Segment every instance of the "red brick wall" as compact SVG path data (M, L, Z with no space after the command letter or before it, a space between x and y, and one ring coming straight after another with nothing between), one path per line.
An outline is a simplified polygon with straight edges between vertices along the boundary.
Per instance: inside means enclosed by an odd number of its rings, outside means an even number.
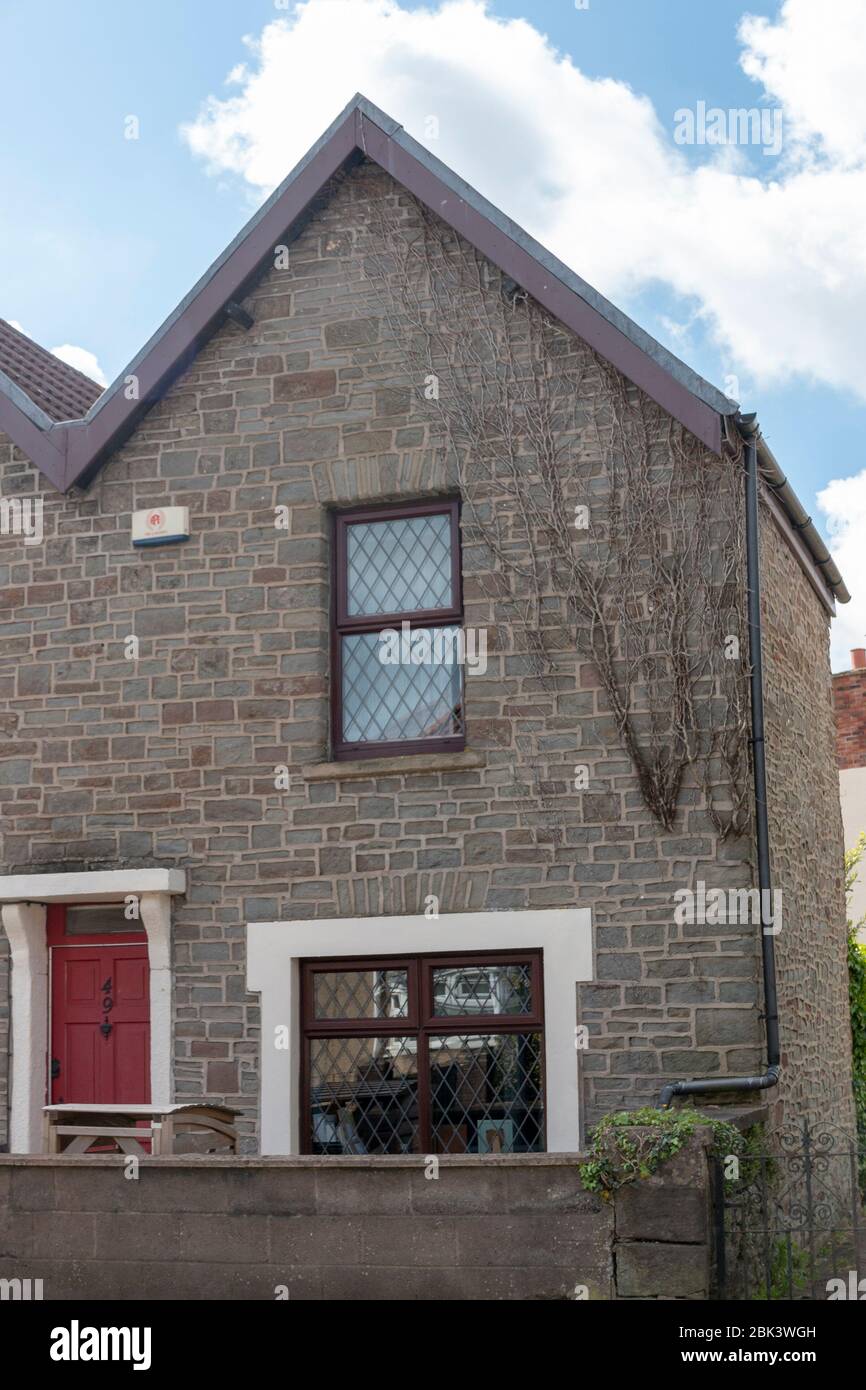
M866 766L866 668L855 669L833 675L833 693L837 733L837 757L840 770Z

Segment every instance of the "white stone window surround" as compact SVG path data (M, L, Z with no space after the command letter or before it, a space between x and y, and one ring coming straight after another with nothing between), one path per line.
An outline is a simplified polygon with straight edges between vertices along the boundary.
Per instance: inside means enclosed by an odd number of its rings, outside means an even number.
M151 1098L154 1104L169 1104L172 1098L170 896L186 892L186 872L175 869L130 869L104 871L14 875L0 875L0 909L11 952L11 1062L10 1151L14 1153L41 1153L49 1036L49 964L46 931L47 905L54 903L66 904L123 902L128 895L138 896L141 923L147 936L150 976Z
M445 914L434 920L421 915L248 923L247 928L247 989L261 994L261 1154L266 1155L295 1155L300 1153L300 964L303 959L377 957L455 952L542 949L543 959L547 1134L547 1152L577 1152L581 1144L579 1093L579 1056L576 1044L576 983L592 979L593 956L591 910L579 908ZM277 1046L277 1037L288 1039L288 1047Z

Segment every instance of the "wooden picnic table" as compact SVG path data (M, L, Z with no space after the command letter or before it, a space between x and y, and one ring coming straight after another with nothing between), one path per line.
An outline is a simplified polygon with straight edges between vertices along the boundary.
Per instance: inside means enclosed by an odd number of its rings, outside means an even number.
M182 1133L207 1134L215 1140L214 1152L217 1146L233 1154L237 1148L237 1134L233 1122L238 1111L222 1106L205 1103L180 1103L161 1106L146 1104L88 1104L64 1103L44 1106L44 1128L45 1150L50 1154L81 1155L101 1140L112 1141L123 1154L147 1155L141 1141L150 1141L152 1156L170 1155L175 1152L175 1139Z

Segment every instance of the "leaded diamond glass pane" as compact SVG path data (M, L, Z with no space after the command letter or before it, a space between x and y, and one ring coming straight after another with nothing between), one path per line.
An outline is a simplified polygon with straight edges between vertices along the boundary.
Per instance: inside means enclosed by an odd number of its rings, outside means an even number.
M389 652L382 633L346 635L342 639L342 709L344 742L353 743L453 737L463 732L463 667L455 661L432 661L416 664L399 659L392 665L387 659ZM454 627L432 629L412 629L412 642L427 634L431 644L442 643L447 654L457 652L456 639L461 629Z
M430 1038L431 1127L434 1152L539 1152L543 1150L543 1106L541 1068L541 1035L537 1033L445 1036Z
M370 970L366 971L316 971L313 975L314 1016L318 1019L399 1019L408 1016L408 973L404 970Z
M451 515L445 514L348 524L347 532L348 615L357 616L439 609L452 607Z
M527 964L492 964L480 966L443 967L433 969L433 1016L464 1016L478 1014L502 1014L513 1015L526 1014L532 1012L531 989L531 967Z
M310 1039L311 1152L322 1154L397 1154L418 1151L417 1065L417 1044L413 1037L358 1037Z

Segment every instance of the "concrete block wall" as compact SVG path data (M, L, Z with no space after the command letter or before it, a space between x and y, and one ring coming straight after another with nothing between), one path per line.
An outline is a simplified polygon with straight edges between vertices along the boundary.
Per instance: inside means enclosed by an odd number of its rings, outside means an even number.
M577 1155L444 1157L432 1179L423 1159L142 1159L137 1180L128 1179L123 1159L0 1159L0 1279L42 1279L45 1300L106 1299L397 1300L707 1298L711 1263L708 1223L699 1217L708 1202L705 1148L698 1142L671 1164L671 1190L663 1173L607 1204L581 1187Z

